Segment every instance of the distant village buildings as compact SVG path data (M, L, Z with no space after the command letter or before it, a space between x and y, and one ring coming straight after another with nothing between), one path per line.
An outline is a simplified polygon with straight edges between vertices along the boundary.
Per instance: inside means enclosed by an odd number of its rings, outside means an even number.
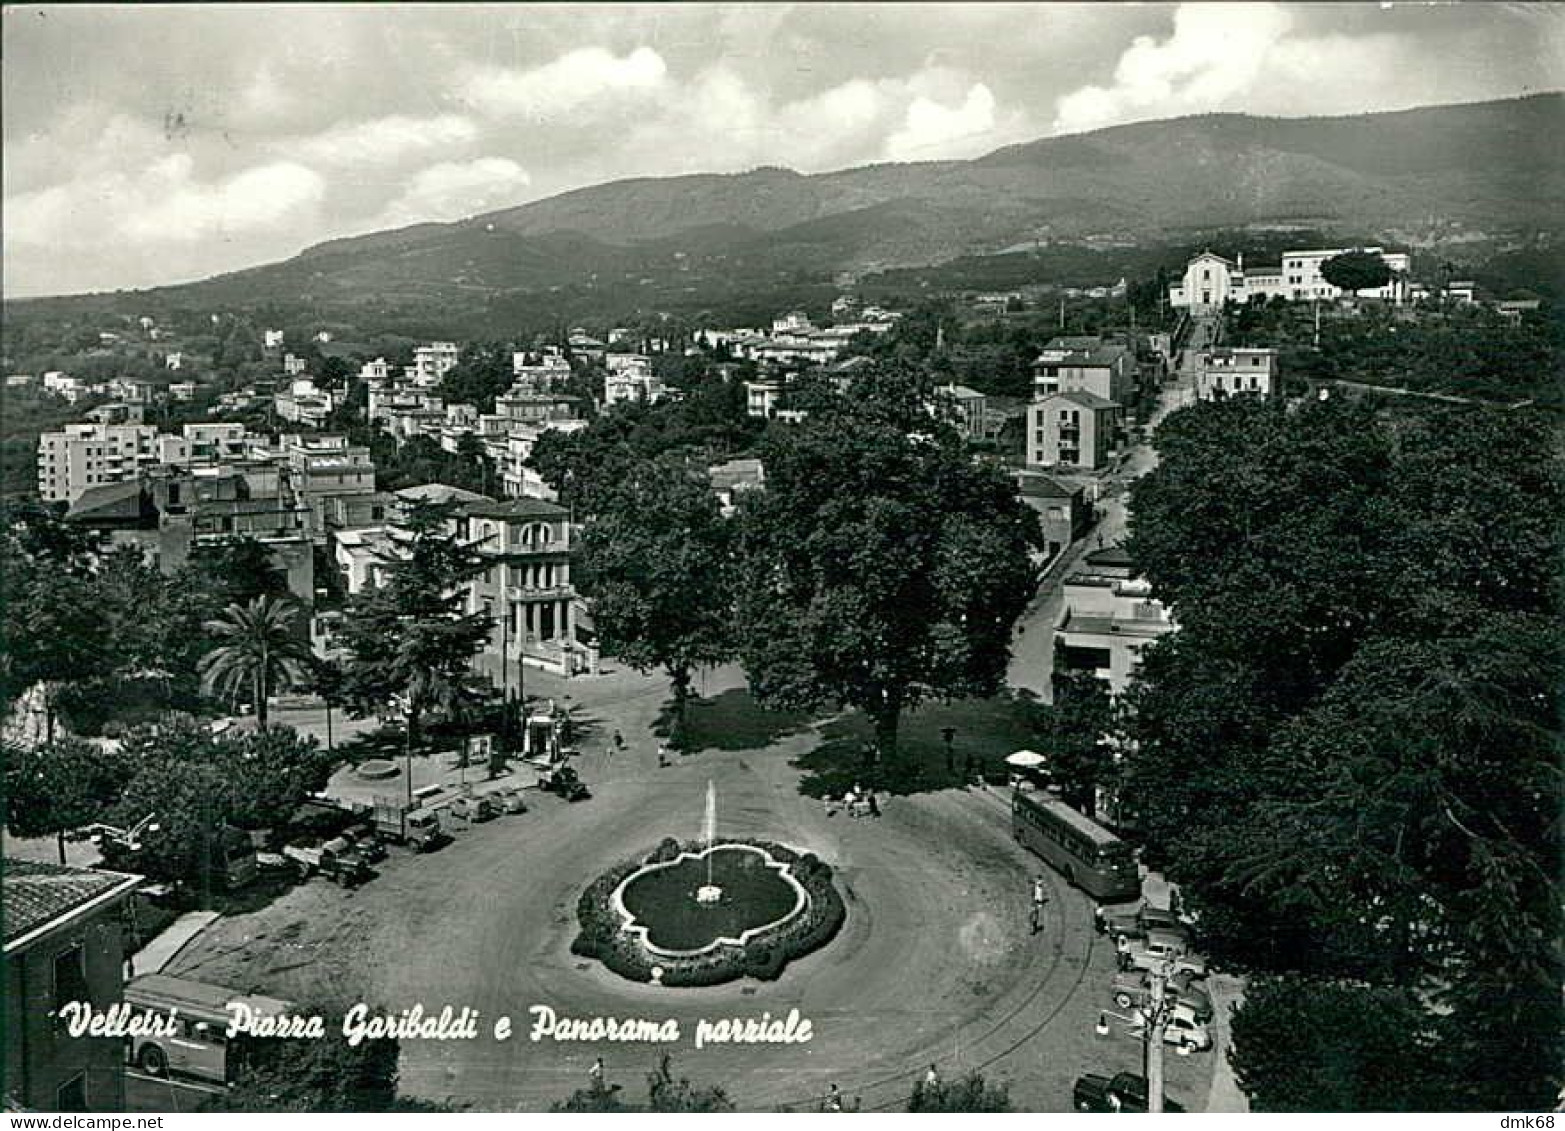
M1326 261L1353 250L1379 255L1393 273L1386 286L1358 291L1356 296L1400 304L1409 300L1411 257L1405 253L1387 252L1379 246L1362 248L1339 248L1286 251L1279 265L1246 267L1242 253L1233 261L1206 250L1190 259L1180 282L1169 289L1169 305L1200 315L1220 311L1226 302L1244 303L1275 298L1291 300L1333 300L1344 297L1344 292L1327 281L1320 270Z

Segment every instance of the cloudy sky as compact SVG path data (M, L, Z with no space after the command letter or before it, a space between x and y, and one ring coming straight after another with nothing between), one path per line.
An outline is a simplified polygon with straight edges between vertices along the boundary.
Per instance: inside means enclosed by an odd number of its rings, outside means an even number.
M1360 5L1226 4L809 5L8 6L3 10L4 284L8 296L133 287L184 280L285 257L323 239L427 220L450 220L622 176L741 170L772 163L812 172L867 163L975 156L1011 141L1217 109L1273 115L1330 114L1492 98L1565 87L1565 7L1550 4Z

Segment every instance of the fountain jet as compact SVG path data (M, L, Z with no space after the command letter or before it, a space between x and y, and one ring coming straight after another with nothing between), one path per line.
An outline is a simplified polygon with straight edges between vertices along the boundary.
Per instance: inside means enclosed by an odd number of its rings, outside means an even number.
M715 842L716 826L716 796L714 782L710 778L707 787L702 833L707 861L707 883L698 889L696 896L697 902L704 904L717 903L721 897L721 888L714 884L712 875L713 865L712 850Z

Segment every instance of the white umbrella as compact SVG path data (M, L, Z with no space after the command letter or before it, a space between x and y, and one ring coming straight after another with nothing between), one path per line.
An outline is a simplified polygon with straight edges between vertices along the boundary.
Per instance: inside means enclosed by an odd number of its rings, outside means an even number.
M1040 766L1046 763L1047 759L1042 755L1030 750L1020 750L1006 758L1005 762L1009 765L1021 768L1032 768Z

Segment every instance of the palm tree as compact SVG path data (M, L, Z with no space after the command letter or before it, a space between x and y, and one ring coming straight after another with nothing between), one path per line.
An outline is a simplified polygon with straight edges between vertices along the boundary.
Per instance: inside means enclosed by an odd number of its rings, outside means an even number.
M248 686L253 695L259 728L267 727L267 700L271 691L287 683L303 679L310 654L307 644L292 630L297 608L292 602L264 595L252 599L247 605L230 604L220 618L206 622L205 630L222 642L202 658L198 666L203 688L209 693L234 694Z

